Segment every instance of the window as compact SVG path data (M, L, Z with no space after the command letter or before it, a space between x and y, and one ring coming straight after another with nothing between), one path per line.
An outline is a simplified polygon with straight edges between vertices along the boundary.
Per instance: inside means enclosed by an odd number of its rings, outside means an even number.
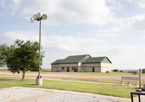
M60 68L63 70L64 70L64 67Z
M76 69L74 68L76 67L72 67L72 70Z

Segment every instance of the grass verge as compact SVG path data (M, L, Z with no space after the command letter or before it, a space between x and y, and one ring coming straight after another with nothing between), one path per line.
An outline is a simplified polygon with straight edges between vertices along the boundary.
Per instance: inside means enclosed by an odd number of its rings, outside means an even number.
M82 75L122 75L120 76L124 75L135 76L140 76L137 74L128 73L122 72L112 72L108 73L102 72L103 73L93 72L57 72L45 71L41 71L41 74L68 74L79 75L77 74ZM27 73L36 74L39 72L37 71L27 71ZM5 72L9 73L11 71L4 70L0 70L0 72ZM145 76L145 73L143 73L142 76Z
M36 80L34 79L26 79L23 81L22 82L20 78L12 77L10 77L0 76L0 88L15 87L13 86L21 87L25 87L40 88L53 89L64 90L73 91L82 92L98 94L113 96L128 98L130 98L130 92L136 89L137 87L122 86L116 85L101 84L87 83L75 82L67 81L63 81L47 80L43 80L43 85L41 86L36 85Z

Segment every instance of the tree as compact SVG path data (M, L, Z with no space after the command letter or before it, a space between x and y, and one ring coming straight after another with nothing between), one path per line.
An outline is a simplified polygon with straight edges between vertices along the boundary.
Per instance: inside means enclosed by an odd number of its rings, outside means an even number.
M8 69L9 70L14 73L17 72L19 74L21 70L23 74L22 76L22 80L24 80L26 71L28 70L32 71L30 70L38 70L39 66L39 56L37 50L38 52L39 47L38 42L32 42L28 41L26 42L18 40L16 40L14 45L18 46L17 47L11 55L7 57L6 62ZM42 64L42 58L44 57L44 53L45 52L41 53L41 66Z
M132 71L132 74L137 74L139 72L135 71Z
M113 72L118 72L118 69L114 69Z
M1 45L0 46L0 67L6 66L6 59L12 52L13 54L13 52L15 48L15 46L14 45L8 46L5 44Z
M123 72L123 70L120 70L120 72Z
M142 69L142 73L145 73L145 69Z

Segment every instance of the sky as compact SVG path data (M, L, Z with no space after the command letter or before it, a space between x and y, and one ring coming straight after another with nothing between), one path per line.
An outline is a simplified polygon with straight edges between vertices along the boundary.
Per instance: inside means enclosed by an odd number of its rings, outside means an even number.
M43 61L42 69L51 69L51 63L58 59L63 59L71 55L81 55L88 54L93 57L107 56L111 60L112 64L112 69L134 69L145 68L145 0L0 0L0 44L4 44L11 45L18 39L27 41L28 40L33 41L39 41L39 21L30 22L30 17L33 17L33 15L39 13L47 15L47 20L42 20L42 32L41 41L43 49L41 50L45 52L45 57Z

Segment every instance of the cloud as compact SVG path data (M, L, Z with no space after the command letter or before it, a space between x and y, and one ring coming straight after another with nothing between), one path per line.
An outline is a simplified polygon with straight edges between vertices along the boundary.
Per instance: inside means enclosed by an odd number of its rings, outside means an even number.
M41 43L45 46L44 47L48 47L46 48L55 52L63 52L80 53L87 53L91 54L106 55L114 55L112 56L116 55L131 54L137 51L138 49L138 47L134 46L120 45L116 46L112 45L109 45L108 42L107 42L103 39L99 39L99 40L95 38L83 38L79 37L65 36L53 36L55 35L47 37L45 35L45 40L43 36L43 43ZM45 42L45 45L44 44Z
M138 14L130 17L120 18L114 18L114 22L112 22L116 25L124 26L125 27L130 26L136 23L137 22L142 22L145 18L145 14ZM116 27L115 27L113 28L118 28Z
M11 9L15 11L19 10L21 7L21 3L25 0L1 0L0 3L1 6L5 9Z
M77 49L79 49L80 46L88 46L92 44L103 44L107 43L102 39L103 40L97 40L94 38L83 38L79 37L65 36L58 36L54 35L50 36L42 35L41 37L42 41L42 45L47 48L54 49L56 46L59 50L60 49L67 51L75 51L74 48ZM10 43L12 44L18 39L24 40L39 41L39 35L37 33L30 31L26 31L16 30L18 31L7 32L3 34L0 34L0 38L1 42L4 42L10 44Z
M47 11L45 10L49 18L47 23L51 25L70 24L76 24L80 23L95 24L102 25L108 23L110 18L111 14L109 7L106 6L105 1L105 0L98 1L94 0L72 0L70 1L62 0L58 2L57 0L53 1L55 2L48 1L42 4L45 8L46 6ZM22 10L22 13L27 14L31 13L29 12L31 11L27 11L31 8L29 7L30 6L26 7ZM43 11L44 9L38 6L38 9ZM38 12L38 10L36 11L35 9L35 12ZM33 10L32 12L34 12Z
M110 28L103 30L105 29L101 30L96 30L100 33L107 33L114 32L118 32L119 30L119 28L117 27L110 27Z
M124 25L124 29L126 27L132 27L136 28L138 33L145 33L145 28L144 30L145 24L145 14L140 15L142 14L138 14L132 17L130 17L124 18L122 21L120 18L120 25L121 23L123 27Z
M52 35L46 36L48 35L42 35L42 40L41 40L43 48L53 52L59 52L57 51L64 52L68 52L85 53L90 53L107 54L113 54L111 55L117 54L121 54L128 53L126 54L133 52L138 49L137 47L133 46L128 46L120 45L118 46L108 45L108 42L107 42L103 39L89 38L76 37L68 36L62 36ZM11 32L7 32L1 35L0 36L0 40L3 42L10 44L12 44L18 39L24 40L39 41L39 37L37 33L30 31L15 31Z
M15 12L11 12L10 15L15 15Z
M111 11L111 7L107 6L106 4L106 0L68 0L70 1L64 0L41 0L43 1L37 0L16 0L12 0L8 2L7 2L3 0L1 2L1 6L2 4L4 8L6 7L13 10L12 12L14 12L19 9L19 14L23 16L27 16L31 17L34 14L38 12L42 13L42 14L46 13L47 14L49 19L46 19L48 20L44 23L51 25L58 25L65 24L63 25L74 24L80 24L78 23L87 24L103 25L108 23L109 22L113 22L113 18L114 19L112 16L113 14Z
M97 30L97 34L91 34L98 37L117 37L121 35L115 33L119 33L119 32L121 29L121 27L111 27L107 29L101 29Z
M10 12L11 15L19 14L27 20L30 20L30 16L31 18L35 13L39 12L43 14L46 13L48 17L48 19L43 23L46 25L62 25L81 24L87 24L100 25L104 25L110 23L110 22L114 24L114 25L121 24L119 25L130 26L134 21L132 20L138 19L142 19L144 15L136 15L133 17L119 18L115 18L114 15L114 10L120 9L122 7L120 2L117 2L113 0L105 1L107 0L72 0L68 1L64 0L43 0L43 2L39 0L29 0L31 1L23 0L12 0L8 1L4 0L1 0L0 3L1 6L6 9L11 9ZM129 0L130 3L138 3L145 4L144 2L145 2L144 0ZM108 6L107 3L112 4Z
M109 34L96 34L96 36L101 37L118 37L119 35L111 33Z
M116 65L120 63L122 59L130 59L131 57L128 58L127 56L131 56L137 52L139 48L135 46L119 45L111 45L103 39L99 39L99 40L94 37L84 38L86 37L77 36L79 37L67 36L49 35L42 35L42 41L41 39L43 49L41 50L45 51L45 55L43 68L50 68L49 64L47 63L50 63L59 58L64 58L69 55L78 54L89 54L92 56L106 56L110 58L112 62L116 64L113 65ZM39 41L39 36L37 33L30 31L19 31L19 30L17 31L8 32L1 34L0 35L0 39L1 43L6 43L9 45L14 44L14 43L17 39L35 41ZM116 61L116 58L120 58L120 62ZM54 56L55 55L57 56ZM109 57L110 56L112 57Z
M136 26L138 31L141 33L143 32L144 34L145 30L144 28L145 26L145 14L141 15L137 15L133 17L133 22Z
M98 30L98 33L101 34L103 33L104 35L105 32L110 34L114 34L119 33L123 31L125 32L125 30L128 32L127 30L132 30L133 32L134 28L138 33L145 33L145 28L144 30L145 24L145 14L138 14L131 17L121 18L117 19L119 18L116 18L114 20L114 24L117 26L113 28L115 29L113 29L111 28L103 30ZM131 33L133 33L132 31ZM127 28L129 29L126 29Z
M86 34L84 33L78 33L78 35L81 35L79 36Z
M65 36L58 36L54 35L56 36L52 35L54 36L45 37L47 36L43 37L43 40L45 44L44 46L51 50L57 51L60 50L58 51L71 52L80 52L84 51L85 53L85 51L90 49L92 45L93 47L93 49L96 45L100 44L101 45L107 43L102 39L103 40L98 40L94 38L83 38L79 37ZM48 45L50 46L47 46Z
M117 1L111 0L107 0L108 2L109 3L113 5L110 7L110 8L114 10L121 10L123 6L120 2L119 0Z
M14 42L18 39L24 40L27 41L25 40L38 41L39 39L39 35L37 33L30 31L10 31L12 32L8 32L1 34L0 35L0 41L4 43L10 44L14 44Z
M145 6L145 0L127 0L131 3L132 3L136 4L142 8L144 8Z

